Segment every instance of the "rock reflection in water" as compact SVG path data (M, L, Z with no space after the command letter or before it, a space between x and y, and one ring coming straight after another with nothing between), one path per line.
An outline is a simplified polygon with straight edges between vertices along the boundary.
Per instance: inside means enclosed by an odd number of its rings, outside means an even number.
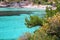
M29 11L0 11L0 16L11 16L15 15L26 14L31 14L33 12Z

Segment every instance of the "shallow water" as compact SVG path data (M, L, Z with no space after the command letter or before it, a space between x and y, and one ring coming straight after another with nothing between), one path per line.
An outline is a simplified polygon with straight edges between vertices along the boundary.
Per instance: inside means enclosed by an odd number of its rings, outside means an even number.
M36 9L36 12L32 12L32 14L27 15L29 14L22 14L19 16L1 16L0 19L0 39L16 39L23 35L24 33L28 32L33 33L37 28L38 30L38 27L30 28L30 29L26 27L25 23L24 25L25 21L25 18L28 17L28 19L30 15L37 15L41 17L43 17L45 13L45 11L44 10L40 10L40 11L39 13Z

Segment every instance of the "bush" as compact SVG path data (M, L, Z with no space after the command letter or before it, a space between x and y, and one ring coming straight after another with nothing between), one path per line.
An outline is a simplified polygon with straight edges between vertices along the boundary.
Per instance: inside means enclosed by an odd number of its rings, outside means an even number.
M50 17L54 16L57 12L57 10L52 10L52 8L50 7L46 7L46 17Z
M30 28L36 26L42 26L44 22L44 20L43 19L38 17L39 16L30 16L30 17L29 21L26 17L25 22L27 23L25 23L29 29Z
M40 28L36 31L35 31L33 36L32 36L30 40L60 40L60 14L58 12L57 14L53 16L48 18L47 20L46 18L47 22L48 23L46 23Z
M52 34L58 36L56 37L60 37L60 14L58 13L52 17L48 18L47 20L50 27L50 29L48 31L49 34Z

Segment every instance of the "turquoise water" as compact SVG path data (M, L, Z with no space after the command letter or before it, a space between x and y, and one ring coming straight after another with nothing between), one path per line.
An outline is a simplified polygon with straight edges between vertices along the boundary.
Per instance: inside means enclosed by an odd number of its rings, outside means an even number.
M22 14L19 16L1 16L0 19L0 39L16 39L23 35L24 33L28 32L33 33L37 28L38 30L38 27L30 28L30 29L26 27L25 23L24 25L25 21L25 18L28 17L28 19L30 15L37 15L41 17L45 14L45 10L38 10L40 11L36 10L31 12L33 13L28 15L29 14ZM9 10L5 8L6 9L2 9L2 11L5 10ZM26 8L25 11L27 10ZM1 12L1 8L0 10ZM17 8L16 10L18 10ZM11 8L11 10L12 10L12 9ZM21 9L20 8L20 10L21 10Z

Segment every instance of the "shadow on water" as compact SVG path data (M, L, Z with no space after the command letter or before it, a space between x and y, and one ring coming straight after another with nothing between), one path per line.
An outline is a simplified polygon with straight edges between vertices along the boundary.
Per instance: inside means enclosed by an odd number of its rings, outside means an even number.
M19 16L21 14L29 14L27 15L32 14L32 11L0 11L0 16L15 16L13 15Z

